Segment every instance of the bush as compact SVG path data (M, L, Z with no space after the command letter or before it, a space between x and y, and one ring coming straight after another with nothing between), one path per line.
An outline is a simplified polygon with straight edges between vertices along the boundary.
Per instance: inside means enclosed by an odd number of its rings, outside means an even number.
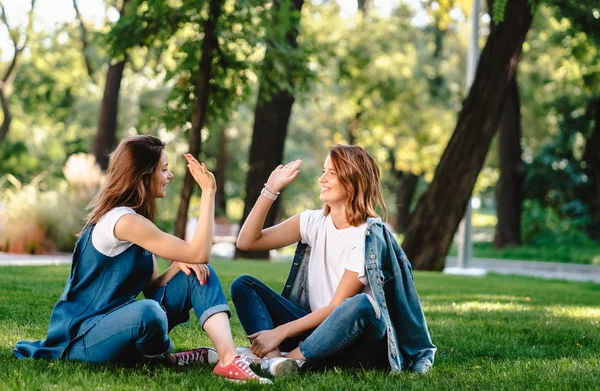
M570 217L566 214L561 217L553 207L543 207L537 200L525 200L522 215L522 234L524 243L542 246L559 246L563 245L568 246L591 245L595 242L587 236L585 229L590 222L587 215L578 214L578 217ZM571 205L572 208L577 208L577 205Z
M13 176L8 174L0 182L0 244L0 250L17 253L46 254L57 251L71 252L77 239L77 235L85 222L87 205L103 179L94 159L84 154L70 156L63 171L67 180L60 180L53 184L53 190L45 190L41 184L46 174L40 174L25 186Z

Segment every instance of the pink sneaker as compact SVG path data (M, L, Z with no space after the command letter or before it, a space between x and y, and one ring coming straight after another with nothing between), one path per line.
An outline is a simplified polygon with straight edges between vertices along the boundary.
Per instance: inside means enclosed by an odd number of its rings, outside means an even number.
M241 356L236 356L234 360L229 364L223 367L219 362L215 367L213 371L213 375L224 377L227 380L238 383L244 383L248 381L258 382L260 384L273 384L270 379L260 377L253 372L246 361Z
M196 364L214 364L218 362L218 354L214 349L205 347L201 347L199 348L187 351L175 353L173 355L175 359L174 365L182 366Z

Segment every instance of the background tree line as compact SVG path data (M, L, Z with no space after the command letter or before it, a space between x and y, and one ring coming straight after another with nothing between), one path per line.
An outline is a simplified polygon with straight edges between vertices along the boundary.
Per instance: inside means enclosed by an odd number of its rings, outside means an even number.
M218 179L217 216L241 223L246 218L272 168L284 160L303 158L303 174L278 199L266 220L269 225L306 208L318 208L318 175L329 145L336 142L361 144L377 158L384 175L385 194L391 207L390 223L404 239L403 246L416 269L440 270L472 193L483 199L482 213L495 228L482 239L499 247L533 245L595 246L600 237L600 189L599 4L568 1L489 0L481 17L481 53L473 86L467 92L464 77L470 0L399 2L385 11L368 1L358 1L354 13L334 1L279 0L275 1L105 0L105 8L119 17L97 24L90 23L73 0L74 19L44 30L34 30L36 1L31 0L26 24L14 25L2 5L2 23L12 43L3 46L0 91L3 117L0 132L0 170L3 174L2 231L5 248L20 242L25 252L55 247L68 251L71 234L79 230L82 206L96 183L89 183L91 167L76 175L67 169L69 156L91 152L102 169L107 169L107 157L118 141L129 134L152 133L167 141L176 177L160 211L159 225L183 238L189 211L197 206L198 196L179 156L188 151L206 161ZM30 195L36 210L16 207L20 191ZM31 232L31 222L17 230L22 221L33 218L37 240L15 232ZM264 258L269 254L237 252L237 257ZM62 228L64 215L73 215L70 229Z

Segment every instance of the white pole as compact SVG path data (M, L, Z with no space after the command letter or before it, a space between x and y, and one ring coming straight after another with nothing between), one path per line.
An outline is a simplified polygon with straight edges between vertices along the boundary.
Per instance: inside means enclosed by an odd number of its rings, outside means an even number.
M479 34L480 0L473 0L473 4L471 18L471 32L469 42L467 57L466 87L469 91L475 76L479 54ZM465 214L459 226L459 244L457 266L459 268L469 268L472 255L472 213L471 198L470 196L467 206Z

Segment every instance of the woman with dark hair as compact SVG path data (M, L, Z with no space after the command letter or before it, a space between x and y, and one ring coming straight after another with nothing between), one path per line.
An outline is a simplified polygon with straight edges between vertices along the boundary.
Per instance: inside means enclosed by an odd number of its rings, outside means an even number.
M259 198L240 231L237 246L244 250L265 250L279 248L299 242L288 279L281 295L252 276L240 276L231 285L231 295L242 325L252 343L248 356L258 362L274 376L295 372L306 362L311 366L336 365L342 366L387 367L393 372L405 369L424 374L432 366L436 347L432 344L412 277L411 266L397 242L378 216L375 210L379 204L385 215L386 209L381 190L379 169L371 156L358 146L333 145L326 159L320 179L322 210L307 210L273 227L263 229L265 217L280 191L298 176L301 161L297 160L276 168L271 174Z
M218 277L208 264L213 237L215 181L214 176L190 154L184 155L189 171L202 190L198 225L190 243L159 230L153 223L156 213L156 199L165 197L171 175L164 143L154 136L141 135L125 138L112 155L105 183L91 204L93 209L78 239L73 256L70 275L64 291L52 312L47 339L40 341L19 341L13 353L20 358L70 359L91 362L132 362L147 357L156 357L176 365L217 362L213 374L237 381L252 380L270 384L268 379L259 378L236 353L229 323L230 311ZM176 325L188 321L191 308L216 349L204 348L172 354L173 344L167 333ZM174 261L163 274L159 275L154 254ZM143 291L146 299L137 301L135 297Z

